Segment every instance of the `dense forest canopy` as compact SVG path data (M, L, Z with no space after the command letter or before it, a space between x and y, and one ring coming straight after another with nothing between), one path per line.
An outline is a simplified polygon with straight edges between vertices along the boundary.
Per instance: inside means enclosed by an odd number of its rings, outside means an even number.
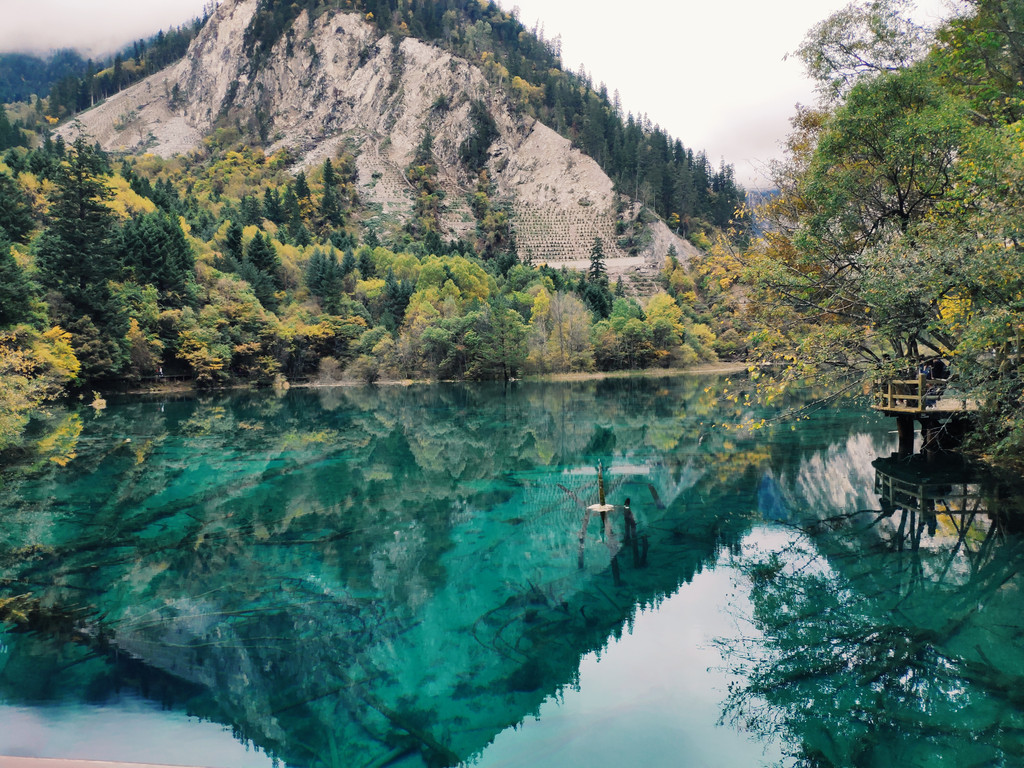
M359 198L354 157L343 149L309 172L290 173L298 157L283 150L267 156L237 124L224 120L199 150L167 160L151 156L112 159L82 137L69 146L48 134L52 120L75 113L180 56L200 27L198 23L135 44L102 67L85 61L85 72L66 69L48 95L0 112L0 369L6 385L0 393L0 450L13 447L31 416L68 387L83 390L162 376L185 376L201 386L339 377L369 381L379 377L508 378L525 373L679 365L741 354L747 327L729 283L705 264L686 266L670 251L658 293L640 295L608 277L602 241L595 239L586 273L520 263L509 222L486 171L487 150L497 130L483 103L472 105L473 132L460 148L460 160L479 177L467 197L478 221L475 236L447 242L438 232L437 175L427 134L406 176L417 192L414 215L399 232L378 232L363 224L370 214ZM493 4L452 0L438 3L261 3L245 38L251 67L259 67L276 41L289 36L301 12L355 11L391 35L419 34L473 60L525 112L551 123L612 170L621 191L637 197L695 239L729 220L743 196L726 165L713 170L704 156L621 110L586 79L560 69L557 43L545 41Z
M855 380L899 376L933 356L952 361L954 393L981 405L976 441L987 449L1011 454L1024 446L1024 394L1019 345L1024 314L1022 231L1024 60L1024 6L992 0L965 0L956 15L932 34L911 22L905 2L879 0L843 10L812 30L800 52L820 85L822 103L797 113L786 159L773 170L781 194L763 207L767 233L745 253L765 328L755 340L766 357L789 361L791 377L813 370Z
M191 376L202 387L242 381L394 377L487 378L538 372L678 365L754 351L765 361L785 362L784 380L818 372L853 383L898 374L924 357L943 356L952 363L956 394L980 403L978 439L985 447L1011 455L1024 443L1019 341L1024 326L1022 240L1024 57L1024 11L993 0L970 0L935 33L916 27L899 0L881 0L845 9L812 30L800 52L821 86L822 102L797 112L786 158L774 168L778 191L760 209L757 238L748 242L742 227L690 266L668 253L659 292L641 299L608 280L602 242L593 242L590 270L580 273L521 262L484 168L471 195L478 221L475 236L446 242L431 223L438 213L428 134L406 175L419 194L414 218L398 234L367 229L352 156L343 150L314 169L292 176L293 155L256 150L236 126L224 124L195 152L167 160L149 156L112 160L84 141L9 142L0 165L0 285L0 356L5 378L3 445L12 445L31 413L67 386L87 387L162 373ZM559 69L557 43L541 40L491 3L359 3L345 4L390 34L423 34L478 62L491 79L504 84L521 109L557 127L608 167L620 190L640 197L682 231L699 220L691 240L728 223L741 195L725 165L713 172L704 157L620 110L603 90ZM336 5L263 2L247 37L253 67L307 9L312 18ZM488 122L477 113L475 138L460 149L467 166L479 165Z
M8 103L20 101L29 101L34 96L44 97L48 95L53 84L69 76L80 77L86 73L88 64L77 51L64 49L43 57L31 54L14 52L0 54L0 103Z
M682 365L740 353L746 329L740 312L716 277L688 270L670 253L662 279L663 289L645 299L627 295L624 284L608 280L602 244L596 239L586 274L521 263L511 243L495 248L484 217L474 238L445 242L434 229L419 229L415 218L385 243L361 222L368 215L359 198L353 157L344 151L307 173L290 174L294 159L285 149L269 156L240 142L238 132L224 128L208 139L199 151L166 160L151 155L113 160L81 137L71 145L47 138L36 148L8 148L0 165L0 283L13 289L0 293L0 372L4 377L0 449L15 445L30 416L67 386L89 389L162 377L186 377L202 387L247 382L259 385L298 379L372 381L380 377L507 378L528 373ZM489 207L485 172L473 200Z

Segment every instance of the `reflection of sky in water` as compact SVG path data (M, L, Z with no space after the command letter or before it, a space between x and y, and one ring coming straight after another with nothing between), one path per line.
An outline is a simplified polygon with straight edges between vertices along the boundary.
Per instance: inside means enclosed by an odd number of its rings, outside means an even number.
M723 553L715 567L699 574L653 609L637 611L631 632L581 659L579 690L567 689L560 700L549 698L540 708L539 717L500 734L473 764L484 768L509 768L526 765L545 768L648 766L654 768L684 766L752 766L773 764L780 758L776 745L764 744L718 722L727 684L732 679L723 669L723 659L712 640L734 638L751 628L737 624L737 612L747 613L746 586ZM779 538L778 534L760 528L748 538L768 545Z
M230 728L216 723L204 722L180 712L162 710L158 704L125 695L117 701L100 706L58 704L36 707L0 706L0 755L19 757L39 757L156 763L170 765L201 765L210 768L261 768L274 765L271 759L254 748L244 745L233 737Z
M801 573L853 580L879 573L882 596L937 569L909 558L901 582L887 576L895 518L861 531L879 502L872 459L889 454L889 423L844 408L752 433L707 429L707 423L748 420L717 398L708 380L677 379L669 385L643 380L579 384L371 389L220 396L210 402L126 403L92 415L67 469L52 467L0 488L0 574L47 606L38 633L6 631L10 653L0 653L0 752L219 766L266 764L262 754L244 751L247 738L290 765L385 765L412 768L476 755L481 766L767 765L779 760L778 744L763 752L762 735L718 724L727 690L730 647L756 636L752 615L775 595L751 580L750 563L798 543L815 563ZM626 541L624 511L615 511L606 530L596 513L583 527L584 509L597 501L597 462L602 462L608 502L631 501L643 545ZM861 594L854 629L875 631L877 597L858 586L831 596L834 602ZM745 652L754 665L774 657L747 642ZM792 525L817 526L815 534L797 536ZM842 737L843 710L828 724ZM908 591L901 612L920 604Z

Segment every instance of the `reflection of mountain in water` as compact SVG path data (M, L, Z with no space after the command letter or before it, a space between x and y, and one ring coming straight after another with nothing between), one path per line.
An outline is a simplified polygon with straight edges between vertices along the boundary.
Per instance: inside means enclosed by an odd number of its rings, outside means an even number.
M469 758L576 677L580 658L623 631L638 606L656 603L712 561L722 546L735 548L756 514L759 469L769 456L750 439L739 447L701 425L716 418L714 396L700 394L707 381L641 382L524 386L511 395L499 389L425 388L379 395L368 390L241 397L200 404L190 401L115 406L81 436L68 471L53 467L11 483L2 496L5 518L0 556L9 620L36 633L9 632L0 689L6 700L46 700L60 695L99 700L118 685L145 687L168 703L220 721L292 765L449 764ZM606 461L608 501L617 505L630 496L644 547L625 547L622 516L613 514L611 537L595 518L585 532L583 568L577 567L583 507L597 501L595 464ZM817 454L787 435L796 454Z

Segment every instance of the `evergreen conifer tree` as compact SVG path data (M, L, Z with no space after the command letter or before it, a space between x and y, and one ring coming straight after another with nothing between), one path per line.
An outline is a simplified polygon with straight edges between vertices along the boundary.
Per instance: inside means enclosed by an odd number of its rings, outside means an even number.
M40 236L36 252L36 262L43 285L58 294L61 299L56 306L58 318L72 333L72 342L81 363L84 378L94 378L118 372L127 360L127 315L110 290L110 281L119 277L115 243L115 214L106 204L112 195L103 176L107 161L80 137L55 174L55 190L50 208L51 224Z
M345 251L345 252L340 265L340 272L342 277L346 277L354 271L356 267L356 261L353 253L351 249L350 249Z
M81 314L103 311L109 298L108 281L116 277L116 264L112 239L115 223L113 211L105 204L112 195L102 176L102 163L90 146L82 139L77 139L68 161L61 166L56 179L56 190L50 208L51 223L39 240L36 262L44 285L59 292Z
M126 223L119 236L119 252L122 263L141 285L150 284L159 289L158 301L162 306L181 307L185 303L186 287L194 267L194 256L177 220L160 211L135 218Z
M264 192L263 203L263 216L274 223L280 225L285 221L285 215L280 196L276 189L268 187Z
M8 174L0 172L0 227L11 241L23 243L27 241L28 235L33 227L33 221L29 204L17 181Z
M0 229L0 328L26 321L31 306L32 286L24 271L17 263L11 251L11 244Z
M26 141L22 134L21 130L15 127L11 124L4 108L0 104L0 150L7 149L13 147L25 145Z
M358 266L361 277L365 280L375 276L375 266L369 249L362 249L358 258Z
M593 283L607 283L607 273L604 262L605 256L602 239L595 236L590 255L590 264L588 272L589 281Z
M246 253L246 261L268 277L277 290L281 287L280 271L281 263L276 251L268 236L258 233L248 245Z
M299 202L310 199L311 193L304 172L300 171L295 177L294 186L294 193Z
M238 222L232 221L229 225L225 234L224 249L224 253L228 260L228 267L231 269L237 269L237 265L241 263L243 259L243 228Z

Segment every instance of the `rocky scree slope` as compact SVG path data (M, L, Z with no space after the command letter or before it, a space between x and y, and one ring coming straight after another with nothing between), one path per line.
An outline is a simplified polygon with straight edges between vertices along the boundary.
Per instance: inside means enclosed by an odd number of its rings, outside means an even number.
M672 245L685 261L696 251L659 221L645 225L641 255L630 258L617 246L615 230L617 196L601 167L548 127L515 111L505 93L488 82L478 67L421 40L383 35L355 13L324 14L310 26L307 15L300 16L253 76L243 48L245 32L257 8L257 0L229 0L218 7L181 61L117 94L60 130L67 139L82 131L109 152L149 151L166 157L195 148L229 109L265 137L271 151L288 146L303 158L294 170L314 166L344 148L356 155L361 197L381 223L403 221L412 215L413 189L403 174L428 129L433 137L433 152L446 198L441 223L447 237L472 233L476 223L467 201L476 179L459 161L458 149L471 132L470 101L484 102L500 134L490 147L487 168L496 188L496 201L508 206L520 256L538 262L586 263L595 237L602 237L610 274L655 272ZM626 211L636 214L636 207L627 202Z

